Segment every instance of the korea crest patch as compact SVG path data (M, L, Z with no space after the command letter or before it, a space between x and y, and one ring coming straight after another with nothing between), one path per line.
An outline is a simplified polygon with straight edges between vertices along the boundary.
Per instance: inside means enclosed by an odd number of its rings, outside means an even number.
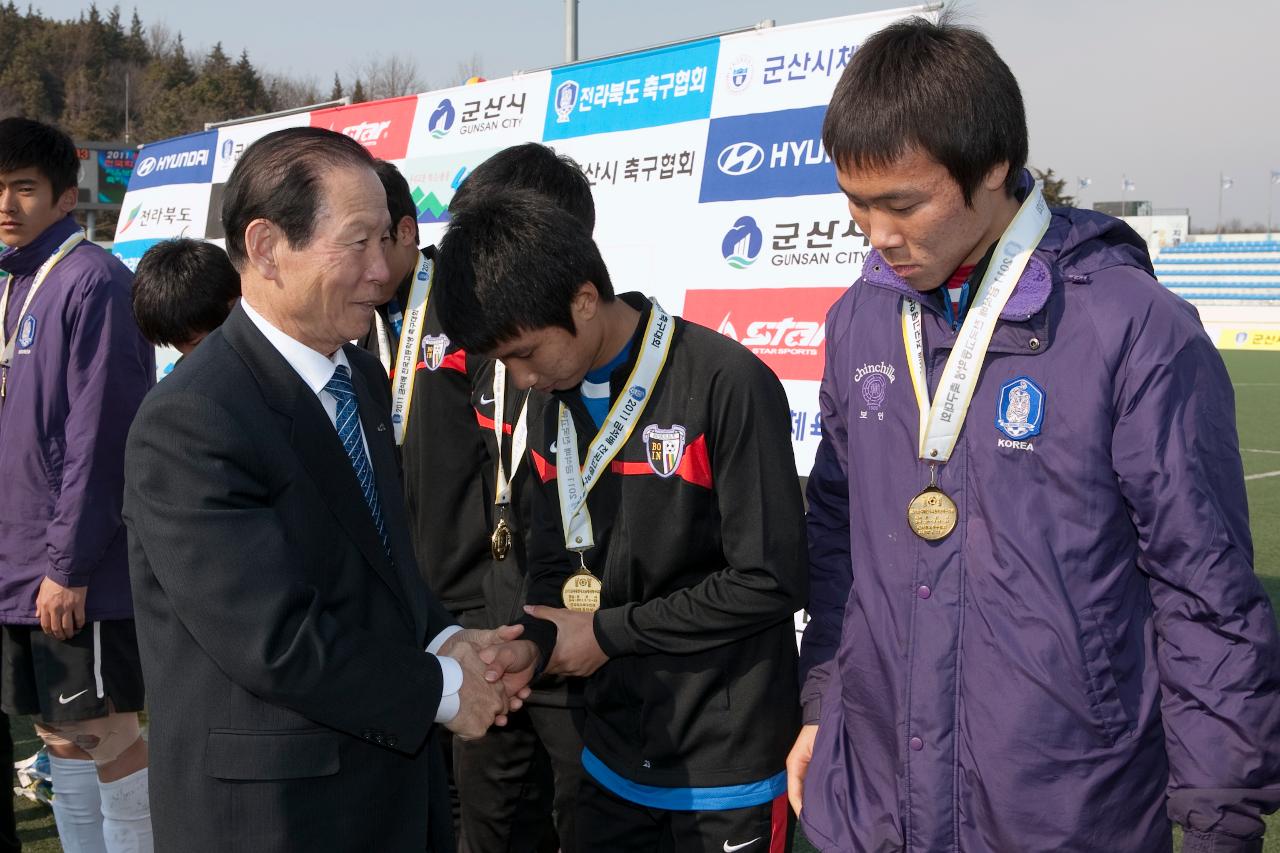
M33 315L28 314L21 320L15 342L18 349L27 349L34 343L36 335L37 321Z
M424 336L422 343L422 351L424 366L429 370L434 372L440 367L446 355L451 340L444 334L436 336L430 335Z
M1040 434L1043 419L1045 403L1045 394L1042 388L1029 377L1022 376L1011 380L1003 385L1000 392L996 422L997 428L1009 438L1015 440L1021 440Z
M645 442L647 456L650 466L658 476L665 478L669 477L676 472L683 457L686 439L686 428L680 425L674 425L669 428L663 428L656 424L651 424L643 429L642 436Z

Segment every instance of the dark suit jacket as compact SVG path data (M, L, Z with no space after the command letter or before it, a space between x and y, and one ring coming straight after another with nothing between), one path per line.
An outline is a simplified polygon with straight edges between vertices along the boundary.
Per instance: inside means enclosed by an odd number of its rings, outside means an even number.
M394 559L387 558L345 452L317 397L239 308L144 400L127 444L125 509L139 644L150 703L151 804L157 851L421 851L428 845L428 804L439 810L445 791L428 784L435 750L426 748L441 692L441 669L424 645L453 620L420 581L409 541L389 418L389 392L379 362L353 346L346 347Z

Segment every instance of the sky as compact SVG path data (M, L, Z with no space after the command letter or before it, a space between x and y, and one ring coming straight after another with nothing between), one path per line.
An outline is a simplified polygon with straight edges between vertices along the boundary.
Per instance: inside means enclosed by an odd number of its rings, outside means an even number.
M1235 181L1222 195L1223 219L1265 224L1272 196L1280 223L1280 185L1272 186L1271 171L1280 168L1280 2L1273 0L962 0L955 4L965 21L986 33L1020 81L1028 113L1032 164L1068 178L1071 192L1083 176L1093 179L1078 203L1118 199L1124 175L1136 185L1127 198L1149 200L1157 208L1191 208L1192 228L1216 227L1221 173ZM294 0L219 0L215 3L174 3L170 0L121 0L125 20L135 6L145 25L161 22L182 34L189 51L202 51L219 41L233 57L246 48L255 65L265 71L312 77L327 95L335 70L349 87L355 70L371 57L392 54L413 57L424 80L438 87L450 83L459 65L477 57L487 78L562 64L564 57L564 0L452 0L448 3L401 0L376 0L368 5ZM579 55L582 59L742 28L770 18L780 25L900 6L891 0L579 0ZM35 0L32 5L51 18L75 18L89 5L83 0Z

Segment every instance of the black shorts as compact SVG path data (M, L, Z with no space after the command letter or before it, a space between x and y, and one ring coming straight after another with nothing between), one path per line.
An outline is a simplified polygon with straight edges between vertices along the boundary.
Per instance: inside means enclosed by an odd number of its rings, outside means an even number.
M61 641L44 633L39 626L0 625L0 706L6 714L37 716L50 723L95 719L113 712L135 712L144 709L144 690L134 620L114 620L88 623L69 641Z

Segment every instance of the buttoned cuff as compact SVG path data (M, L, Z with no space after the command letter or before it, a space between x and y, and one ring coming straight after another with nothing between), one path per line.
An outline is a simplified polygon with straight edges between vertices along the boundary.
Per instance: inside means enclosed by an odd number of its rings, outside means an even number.
M436 658L440 665L442 674L442 694L434 720L437 723L446 724L452 721L460 711L460 698L459 693L463 680L463 673L460 664L451 657L437 655Z

